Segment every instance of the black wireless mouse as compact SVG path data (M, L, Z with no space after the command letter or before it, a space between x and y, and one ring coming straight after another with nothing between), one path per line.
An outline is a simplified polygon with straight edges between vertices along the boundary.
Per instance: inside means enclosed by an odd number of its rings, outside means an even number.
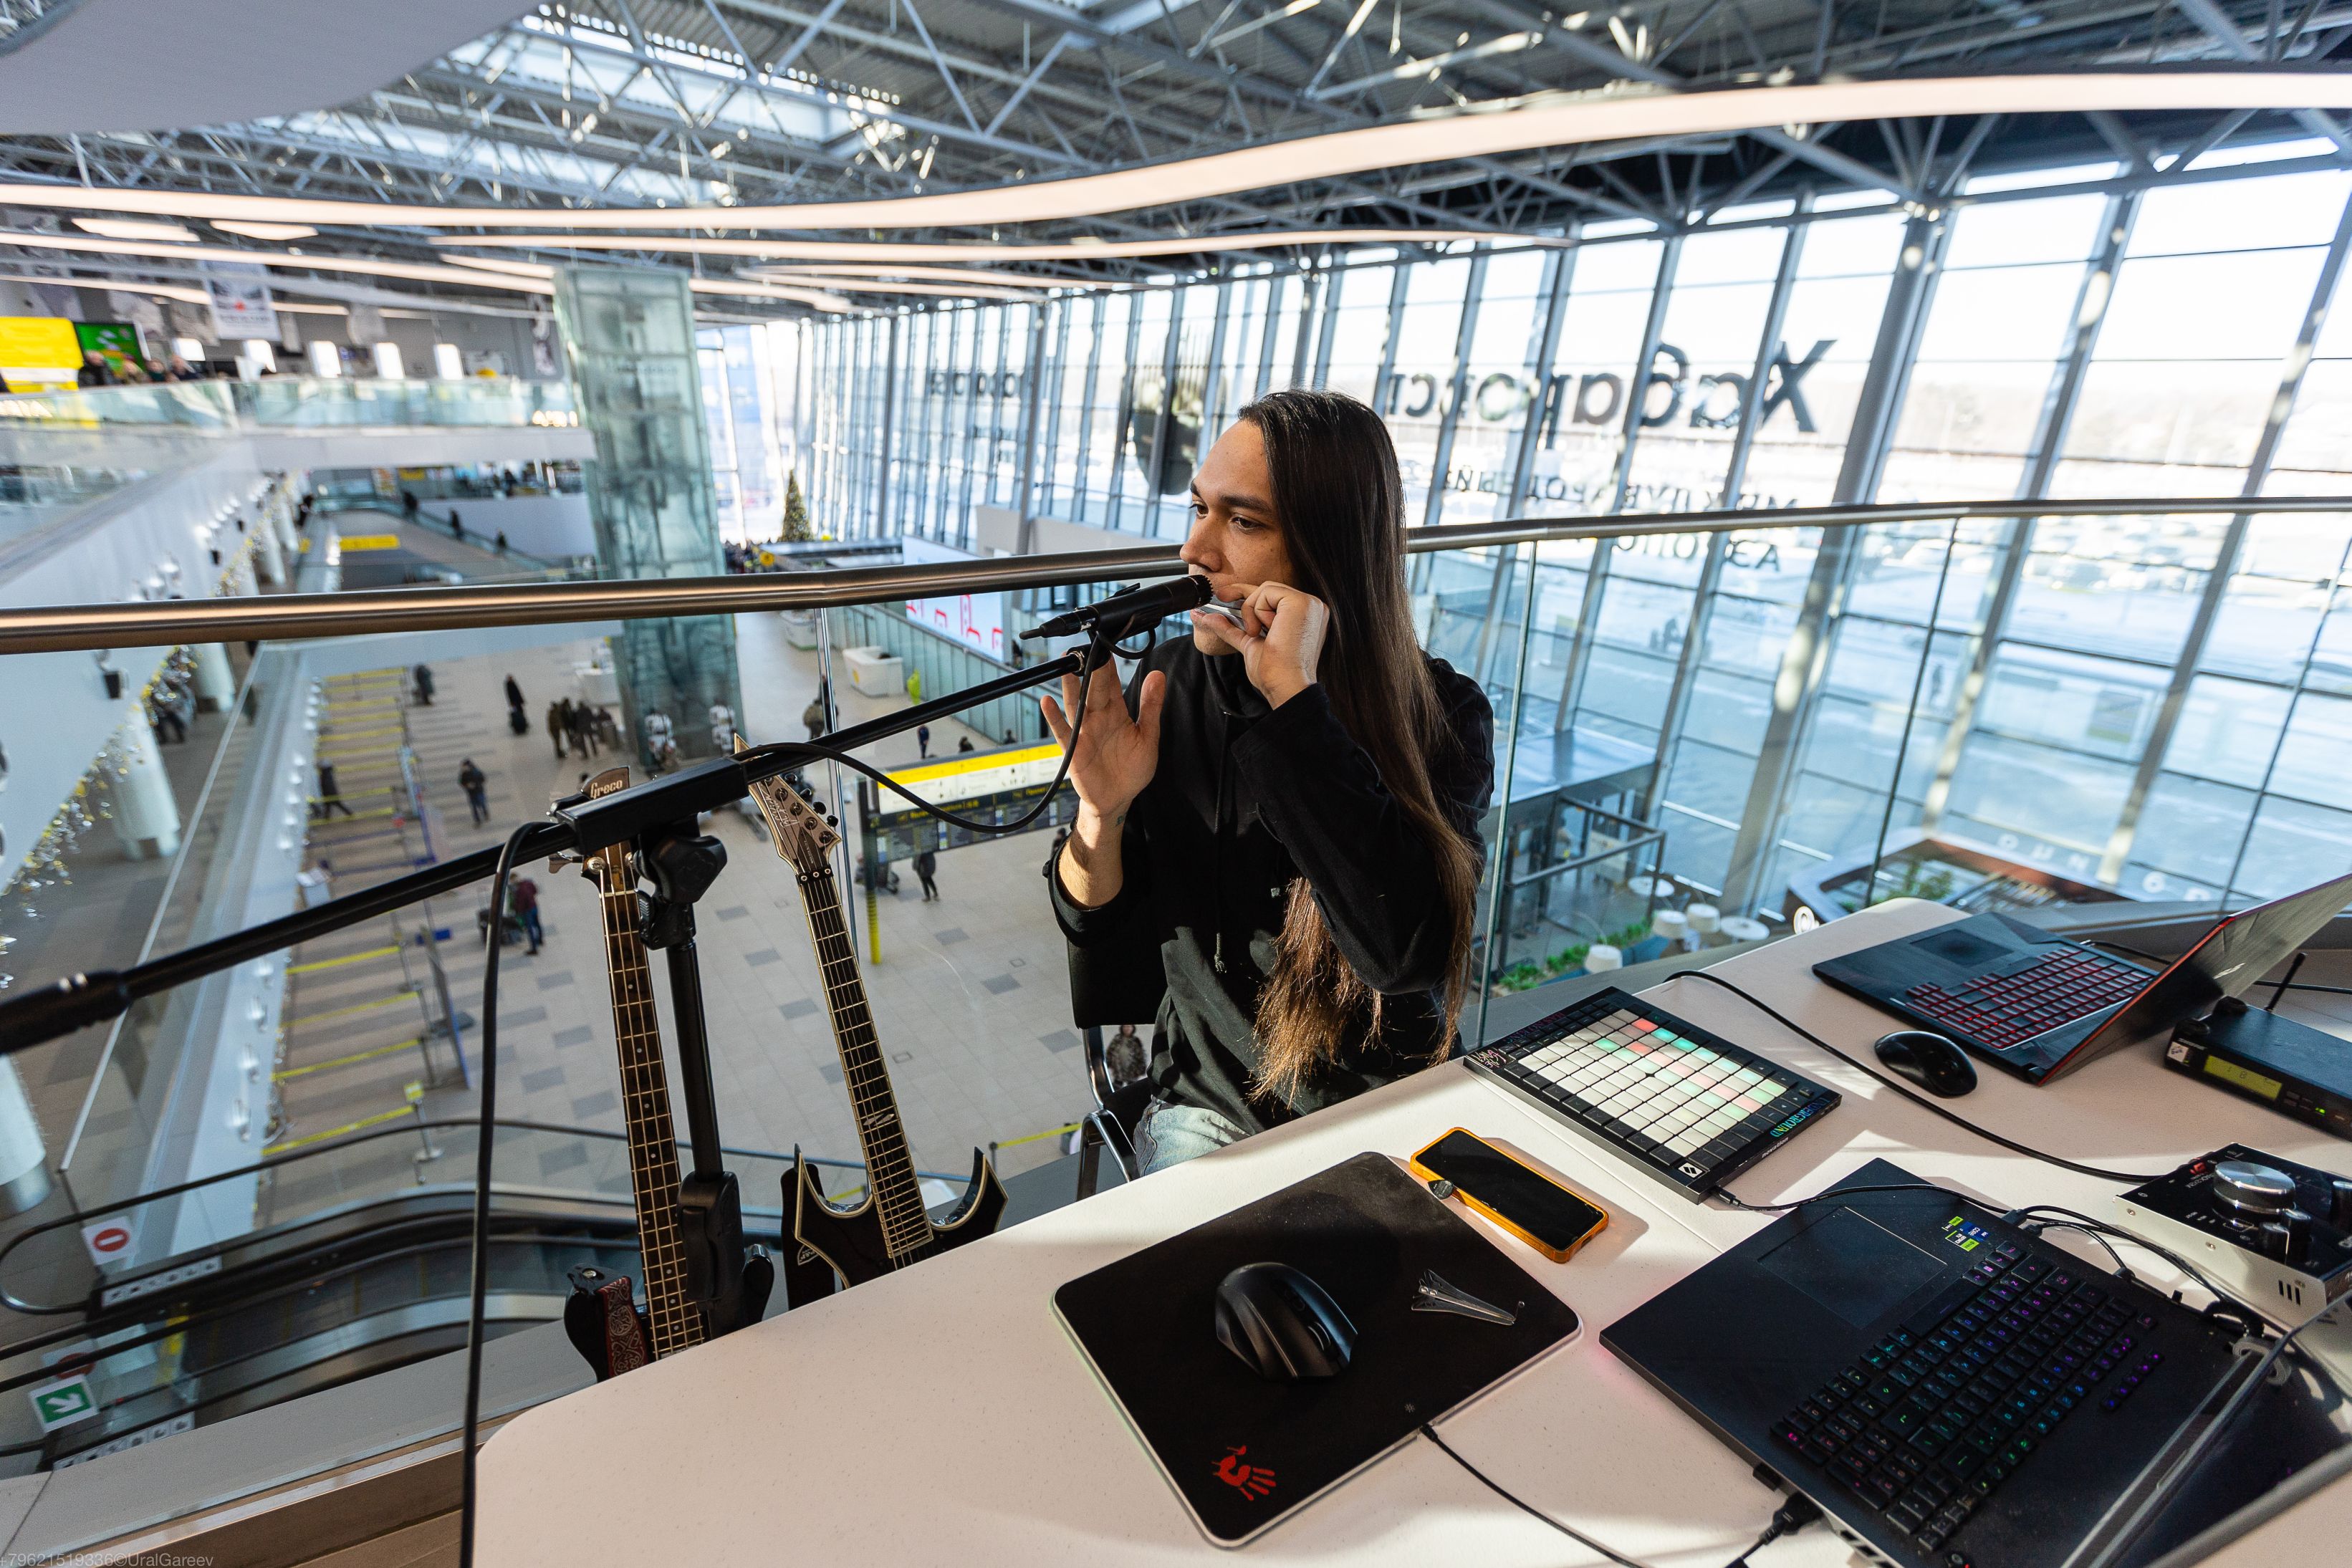
M1327 1291L1308 1275L1286 1264L1266 1261L1239 1267L1224 1276L1216 1291L1215 1331L1218 1340L1265 1381L1283 1381L1330 1377L1345 1370L1350 1362L1356 1330Z
M1889 1033L1875 1041L1875 1052L1883 1066L1939 1098L1956 1098L1970 1092L1978 1086L1978 1075L1971 1062L1955 1042L1942 1035L1922 1030L1901 1030Z

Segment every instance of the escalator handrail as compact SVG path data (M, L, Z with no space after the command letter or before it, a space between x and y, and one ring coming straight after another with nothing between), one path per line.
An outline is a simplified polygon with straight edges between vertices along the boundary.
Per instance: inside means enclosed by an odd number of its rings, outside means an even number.
M525 566L555 574L570 574L573 568L509 546L500 550L493 538L460 527L461 542L478 542L478 548L496 552ZM373 510L406 519L409 516L398 501L374 497L321 497L317 510L323 514L331 511ZM449 517L436 517L421 502L416 517L447 528ZM467 497L488 501L500 497Z
M164 1314L164 1322L129 1337L110 1341L86 1356L90 1365L144 1344L157 1344L236 1312L248 1312L290 1295L302 1295L384 1262L399 1262L404 1258L422 1258L434 1250L470 1245L470 1228L434 1241L411 1241L302 1275L283 1283L187 1312ZM638 1250L635 1233L626 1239L583 1237L575 1232L542 1232L539 1229L490 1229L493 1246L564 1246L589 1250ZM53 1345L108 1332L106 1315L0 1346L0 1362L36 1354ZM54 1365L37 1365L29 1371L0 1376L0 1394L49 1380L58 1374ZM410 1217L408 1220L387 1220L378 1232L399 1232L417 1225ZM152 1316L152 1309L161 1298L147 1294L141 1301L149 1308L146 1314L122 1311L122 1317ZM746 1228L746 1236L756 1241L772 1241L772 1236ZM471 1218L467 1210L457 1210L459 1218ZM377 1232L357 1232L361 1239ZM621 1206L628 1206L628 1199L621 1199Z
M55 1315L87 1311L88 1299L62 1305L27 1302L16 1296L5 1283L7 1260L19 1247L33 1238L197 1190L216 1184L276 1170L319 1155L346 1149L380 1138L437 1129L477 1131L479 1124L474 1117L448 1119L425 1119L398 1123L158 1189L90 1210L77 1210L25 1229L0 1245L0 1306L23 1315ZM496 1128L625 1142L626 1133L530 1121L499 1119ZM247 1244L267 1232L256 1231L185 1253L173 1254L167 1266L179 1268ZM790 1164L795 1156L779 1152L725 1146L726 1155ZM864 1170L864 1163L802 1155L804 1163L825 1167ZM967 1176L917 1171L916 1176L954 1184L965 1181ZM102 1283L118 1284L143 1277L131 1272ZM289 1220L284 1229L290 1232L316 1220Z
M360 1258L192 1312L169 1315L167 1320L144 1333L110 1341L86 1358L93 1364L116 1354L188 1333L232 1312L242 1312L267 1305L283 1297L310 1292L364 1269L454 1247L470 1247L469 1233L460 1231L445 1239L411 1242ZM568 1233L530 1231L494 1232L495 1246L563 1246L599 1250L635 1249L635 1239L602 1241ZM100 1318L0 1347L0 1361L37 1353L62 1340L78 1339L104 1329L105 1318ZM58 1375L56 1366L47 1364L0 1378L0 1394L49 1380ZM415 1218L390 1221L379 1228L390 1232L416 1225ZM124 1314L131 1317L151 1315L157 1297L139 1298L151 1312ZM759 1233L746 1231L754 1239L768 1239Z

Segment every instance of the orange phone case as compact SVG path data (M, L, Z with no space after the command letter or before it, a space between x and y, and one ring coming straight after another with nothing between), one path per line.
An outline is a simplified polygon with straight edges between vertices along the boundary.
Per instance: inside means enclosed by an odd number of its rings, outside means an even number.
M1457 1184L1454 1194L1464 1204L1555 1262L1567 1262L1589 1241L1607 1228L1610 1216L1602 1206L1530 1164L1465 1128L1454 1127L1417 1152L1408 1160L1409 1168L1424 1181L1444 1179L1422 1163L1421 1155L1458 1133L1468 1137L1592 1209L1601 1217L1598 1221L1563 1249L1552 1248Z

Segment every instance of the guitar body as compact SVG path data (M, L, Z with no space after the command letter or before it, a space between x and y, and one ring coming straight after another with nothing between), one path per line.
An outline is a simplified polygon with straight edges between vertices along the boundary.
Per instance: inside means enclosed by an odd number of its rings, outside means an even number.
M792 1215L797 1253L814 1253L816 1263L851 1287L891 1272L898 1268L992 1233L1007 1203L1005 1192L982 1150L975 1149L972 1174L964 1199L947 1220L932 1222L930 1245L895 1264L887 1249L879 1204L870 1189L855 1208L834 1207L824 1197L814 1167L796 1159L793 1172L784 1179L783 1203ZM804 1304L801 1291L790 1288L793 1270L788 1267L788 1307Z

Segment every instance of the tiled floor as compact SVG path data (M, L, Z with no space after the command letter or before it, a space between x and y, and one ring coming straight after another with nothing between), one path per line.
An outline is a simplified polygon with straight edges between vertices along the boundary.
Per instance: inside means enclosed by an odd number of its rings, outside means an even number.
M1063 946L1039 883L1046 837L1026 834L942 853L937 877L943 899L925 904L910 873L899 895L878 898L879 962L870 956L861 889L849 913L873 1011L919 1167L961 1176L974 1147L1064 1125L1090 1103L1068 1009ZM856 1159L858 1152L795 879L764 838L737 815L722 812L708 823L728 850L730 867L699 907L698 943L722 1133L730 1145ZM500 1117L620 1128L611 1017L594 894L575 870L551 876L543 863L528 869L540 889L548 946L535 957L509 948L500 967ZM556 758L544 729L514 737L504 726L503 678L512 671L534 715L574 686L570 666L588 652L581 646L439 664L434 709L410 711L449 854L493 844L558 791L574 789L583 761ZM803 736L798 716L816 690L816 655L787 647L776 616L738 618L747 737L754 741ZM477 887L439 904L440 921L467 937L446 951L460 1008L479 1012L482 962L469 937L488 890ZM577 1150L543 1138L526 1145L508 1179L579 1182ZM492 821L473 828L454 781L462 753L488 774ZM1002 1150L998 1167L1008 1176L1054 1159L1058 1141L1048 1136ZM905 705L844 692L845 725ZM471 1114L473 1093L445 1089L427 1098L435 1116ZM586 1161L604 1182L625 1184L625 1171L598 1151ZM912 737L875 748L880 764L913 761ZM933 750L952 750L962 727L934 725ZM667 969L656 957L654 980L668 1021Z

